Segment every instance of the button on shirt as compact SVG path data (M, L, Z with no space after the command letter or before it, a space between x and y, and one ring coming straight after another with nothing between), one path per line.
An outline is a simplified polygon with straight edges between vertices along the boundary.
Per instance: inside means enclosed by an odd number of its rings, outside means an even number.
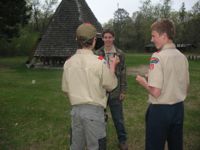
M185 100L187 94L187 90L189 83L189 78L188 63L187 59L180 51L176 49L175 45L172 43L168 44L166 44L161 50L160 52L155 52L152 56L150 60L149 73L148 78L148 82L149 86L155 87L161 89L161 94L158 98L152 97L154 96L149 95L149 102L153 104L174 104Z
M109 69L105 60L99 56L94 55L92 51L91 50L83 49L79 49L70 59L65 62L62 83L62 90L67 93L68 93L69 98L72 105L85 104L90 104L95 105L102 106L105 108L107 104L107 101L106 90L109 91L113 90L117 85L117 79L114 73L112 73Z

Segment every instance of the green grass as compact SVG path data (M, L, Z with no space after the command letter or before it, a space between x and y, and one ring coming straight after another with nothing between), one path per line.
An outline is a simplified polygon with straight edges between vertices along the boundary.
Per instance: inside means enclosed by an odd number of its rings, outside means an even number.
M69 144L70 110L69 102L61 91L61 82L62 70L50 69L27 69L24 63L27 58L21 57L15 58L0 58L0 129L0 150L69 150ZM130 150L144 150L144 134L145 126L144 121L147 104L147 92L135 82L135 77L131 75L128 78L128 88L126 100L124 102L124 112L125 122L128 134L128 143L130 147ZM184 150L200 150L200 101L200 94L199 90L200 80L200 61L190 61L190 69L191 83L189 96L185 102L184 142ZM126 61L129 67L148 64L150 55L138 54L128 54ZM116 133L110 115L107 128L108 150L117 150L117 142ZM32 80L36 80L36 84L32 84Z
M150 56L152 55L148 54L140 54L134 53L132 54L127 54L126 57L126 61L127 67L137 66L142 65L147 65L149 62Z

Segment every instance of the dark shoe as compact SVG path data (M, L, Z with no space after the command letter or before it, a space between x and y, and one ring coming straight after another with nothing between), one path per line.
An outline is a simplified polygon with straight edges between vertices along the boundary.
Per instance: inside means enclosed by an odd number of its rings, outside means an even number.
M122 150L128 150L128 144L125 142L119 144L119 149Z

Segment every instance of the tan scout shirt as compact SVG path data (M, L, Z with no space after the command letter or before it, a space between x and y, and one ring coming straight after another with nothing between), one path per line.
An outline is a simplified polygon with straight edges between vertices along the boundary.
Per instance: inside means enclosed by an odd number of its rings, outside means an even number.
M93 54L94 53L90 50L83 49L79 49L70 59L65 62L62 83L62 90L68 94L71 104L71 105L86 104L99 105L104 107L105 108L107 104L107 98L106 91L110 91L114 89L117 85L117 80L116 76L112 73L110 71L108 68L106 61L102 58Z
M166 44L162 49L160 52L157 52L152 55L150 62L148 80L149 87L150 86L162 89L161 90L161 95L157 98L152 97L154 96L149 95L149 102L153 104L174 104L185 100L187 94L187 90L189 83L189 79L188 62L186 58L180 51L176 49L174 44L172 43L170 44Z

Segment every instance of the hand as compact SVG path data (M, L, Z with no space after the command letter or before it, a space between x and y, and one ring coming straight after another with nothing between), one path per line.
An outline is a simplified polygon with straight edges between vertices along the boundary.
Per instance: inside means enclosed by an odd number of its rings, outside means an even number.
M118 56L113 56L115 57L111 57L110 60L110 66L109 67L112 73L116 73L115 72L116 65L120 62L120 60Z
M148 83L146 79L144 79L146 78L139 75L136 76L136 81L148 91L148 93L152 95L153 97L158 98L159 97L161 93L161 89L159 88L153 87L148 85Z
M116 55L114 57L110 57L110 65L115 65L116 66L120 61L119 57Z
M125 99L125 94L123 93L121 93L119 98L121 102L122 101Z
M139 75L137 75L136 78L136 80L140 85L145 86L147 85L147 80L143 77Z

